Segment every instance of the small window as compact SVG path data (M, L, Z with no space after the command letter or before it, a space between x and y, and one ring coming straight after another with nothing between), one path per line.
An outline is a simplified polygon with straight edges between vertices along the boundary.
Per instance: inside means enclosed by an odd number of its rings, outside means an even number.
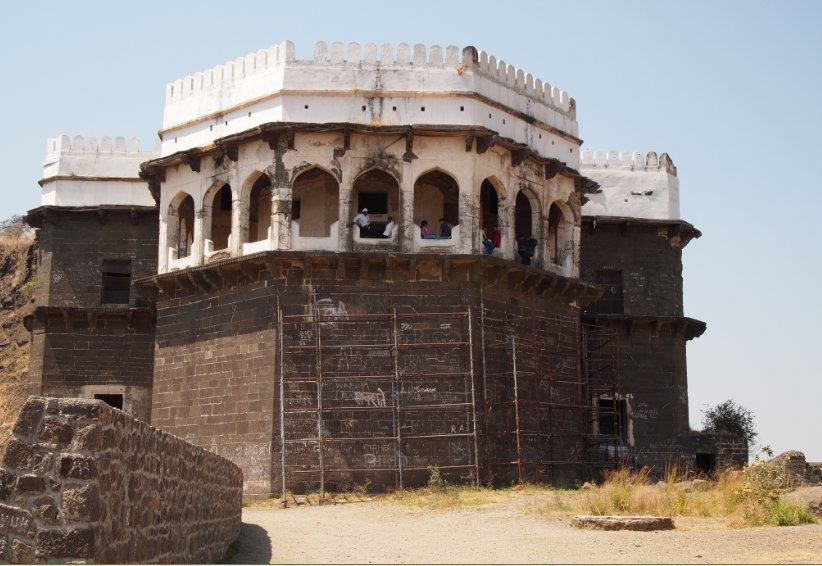
M605 289L602 296L594 307L594 311L601 314L620 314L624 313L623 293L623 287L621 271L611 270L598 270L595 275L596 283L602 285Z
M131 260L104 260L102 267L102 291L101 304L129 304L129 297L131 274Z
M292 201L292 220L296 220L300 219L301 211L301 201L298 199Z
M358 203L357 210L360 211L366 207L371 215L378 214L388 214L388 196L387 192L372 193L360 192L358 196Z
M123 410L123 394L95 394L94 397L96 399L101 400L110 406L118 409Z

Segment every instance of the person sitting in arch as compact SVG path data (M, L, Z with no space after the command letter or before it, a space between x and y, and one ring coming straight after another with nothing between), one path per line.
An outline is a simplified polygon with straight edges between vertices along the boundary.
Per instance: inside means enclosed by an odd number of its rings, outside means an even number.
M440 226L440 238L446 238L450 239L452 234L451 226L446 222L445 218L439 218Z
M443 239L442 236L431 233L429 229L427 220L422 220L420 226L420 234L423 239Z
M368 238L375 237L370 225L371 223L370 217L368 215L368 209L363 207L361 213L357 214L352 221L352 224L358 224L360 228L360 236Z
M384 231L380 237L383 238L390 238L395 224L392 216L389 216Z

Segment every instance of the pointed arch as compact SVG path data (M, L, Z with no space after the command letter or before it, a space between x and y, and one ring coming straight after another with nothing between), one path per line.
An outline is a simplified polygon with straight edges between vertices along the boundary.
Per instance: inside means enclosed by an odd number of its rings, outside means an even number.
M243 243L248 243L266 240L269 236L271 224L271 212L272 188L270 178L267 174L255 170L245 181L241 195L242 208L247 211L246 217L247 221L242 223Z
M364 208L368 208L371 221L372 233L379 234L384 230L388 217L392 216L395 222L400 224L400 187L399 182L394 175L383 169L375 167L362 172L354 179L352 195L356 208L356 212L360 212Z
M231 235L233 198L231 186L223 181L216 181L206 193L203 204L204 214L204 238L211 241L214 250L222 250L229 247L229 239Z
M291 220L299 224L299 233L301 237L330 237L331 225L339 219L339 184L336 178L328 171L318 165L314 165L298 174L294 179L292 185L292 193Z
M574 221L573 213L570 207L563 200L557 200L550 205L548 215L547 246L551 264L561 266L567 266L569 261L573 261L572 254L572 244Z
M499 203L505 193L504 185L496 178L492 176L482 181L480 189L480 225L490 233L493 229L499 226Z
M459 186L454 176L450 173L440 168L434 168L418 176L414 184L414 224L419 225L423 219L427 219L434 227L439 218L443 218L452 227L459 225Z
M181 190L170 202L167 213L167 247L176 251L176 258L188 257L191 253L194 239L194 227L195 209L193 196Z

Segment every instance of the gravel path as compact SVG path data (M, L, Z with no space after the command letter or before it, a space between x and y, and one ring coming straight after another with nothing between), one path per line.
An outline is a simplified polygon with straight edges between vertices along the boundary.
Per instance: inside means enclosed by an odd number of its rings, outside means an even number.
M785 528L727 529L721 520L701 519L677 519L674 531L643 532L578 530L570 527L571 515L559 517L526 512L524 505L503 504L475 508L424 511L396 505L380 505L374 501L339 505L309 506L305 505L281 509L244 509L239 553L233 557L232 563L814 563L822 563L822 524Z

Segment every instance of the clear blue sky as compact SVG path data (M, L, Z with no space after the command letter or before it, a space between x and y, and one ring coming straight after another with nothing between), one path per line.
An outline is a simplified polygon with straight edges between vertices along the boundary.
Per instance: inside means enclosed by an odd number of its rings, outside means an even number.
M822 208L822 186L813 166L821 157L822 2L692 1L679 3L622 1L450 2L407 2L63 2L16 2L5 7L5 29L0 38L4 75L0 98L4 112L1 156L5 177L0 219L37 207L46 139L57 135L136 136L149 148L161 124L165 84L287 39L295 41L298 58L311 58L314 41L342 41L473 45L566 91L576 99L581 136L587 148L668 152L679 170L682 216L705 233L684 250L685 314L708 322L706 334L688 345L691 427L700 428L702 407L732 398L755 413L761 444L770 444L776 451L803 450L809 460L822 461L819 419L822 385L819 357L822 321L818 213Z

